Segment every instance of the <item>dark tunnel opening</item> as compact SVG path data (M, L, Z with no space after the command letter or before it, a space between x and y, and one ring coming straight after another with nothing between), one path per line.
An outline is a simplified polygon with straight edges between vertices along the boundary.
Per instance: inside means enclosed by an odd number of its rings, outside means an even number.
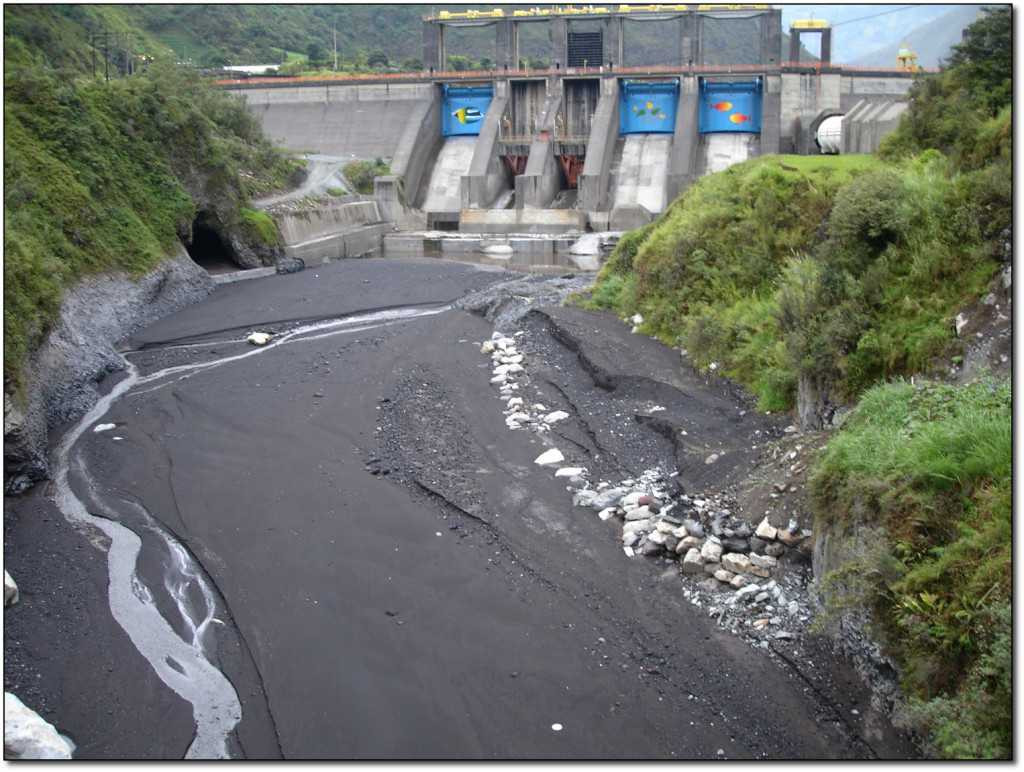
M192 227L192 240L186 244L186 248L192 260L212 274L229 272L239 270L235 254L228 241L223 237L208 213L201 211L194 221Z

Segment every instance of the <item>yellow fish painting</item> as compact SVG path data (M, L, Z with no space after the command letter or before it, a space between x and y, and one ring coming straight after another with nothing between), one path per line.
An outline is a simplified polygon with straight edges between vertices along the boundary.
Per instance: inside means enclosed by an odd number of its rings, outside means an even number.
M463 125L480 121L482 119L482 115L478 109L471 107L462 107L452 112L452 115Z
M740 113L736 113L728 117L730 121L735 124L740 124L749 121L750 117L744 114Z

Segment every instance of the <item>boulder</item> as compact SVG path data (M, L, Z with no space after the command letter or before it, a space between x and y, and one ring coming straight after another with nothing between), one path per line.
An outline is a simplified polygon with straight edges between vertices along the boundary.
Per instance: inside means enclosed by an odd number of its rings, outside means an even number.
M625 489L615 487L600 491L592 506L603 509L609 507L615 507L626 493Z
M764 551L765 555L777 558L781 557L785 551L785 545L779 542L772 542L767 545Z
M712 563L719 563L723 552L722 544L718 544L709 539L701 547L700 553L705 562Z
M279 257L276 264L276 274L288 274L300 272L305 269L305 264L303 260L299 258Z
M692 519L687 519L683 521L683 525L691 536L693 536L704 539L705 533L703 526L698 522Z
M714 578L721 582L726 583L731 582L736 575L729 571L718 567L713 574Z
M494 343L491 341L484 341L481 346L480 350L483 355L491 354L495 349Z
M653 540L649 537L642 543L642 554L646 556L655 556L663 552L664 549L664 545ZM651 534L652 537L655 534Z
M777 532L777 536L778 540L787 546L795 546L799 544L809 536L809 532L803 531L794 533L788 530L782 529Z
M570 417L566 411L556 410L546 415L543 420L545 423L550 425Z
M734 537L732 538L725 538L720 541L725 551L740 553L749 551L749 540Z
M680 541L680 545L684 548L684 551L693 548L700 549L704 543L703 540L693 536L687 536Z
M577 467L561 467L555 473L555 477L575 477L583 475L587 471L583 468Z
M4 607L11 606L19 601L19 592L16 584L10 574L5 569L4 574Z
M735 574L729 582L730 586L736 589L739 589L745 586L750 582L749 578L741 574Z
M579 507L590 507L597 494L591 490L579 490L573 496L573 505Z
M757 537L766 541L771 541L775 539L777 534L777 529L770 524L767 516L765 516L763 520L760 522L755 531Z
M752 536L749 540L750 551L759 554L764 554L765 549L767 546L768 542L756 536Z
M652 514L646 506L636 507L626 510L625 519L628 520L634 520L647 519L651 518Z
M638 520L626 522L623 526L623 533L631 533L646 532L651 529L652 522L649 518L645 520Z
M73 746L57 732L53 725L46 721L34 711L27 707L13 693L5 692L4 705L4 757L8 760L30 759L37 760L68 760L72 758Z
M724 553L721 558L721 563L722 567L734 573L749 573L751 565L750 560L746 555L735 553Z
M599 519L603 521L610 519L615 515L616 511L616 507L608 507L601 510L598 514Z
M703 562L700 553L697 549L690 549L686 554L683 560L682 567L683 573L692 574L702 573L703 569Z
M777 561L774 557L751 554L748 560L749 567L747 572L762 577L769 577L771 572L777 565Z
M556 448L551 448L540 455L535 459L534 463L538 465L544 465L561 463L564 459L563 454Z
M260 346L266 345L270 341L271 337L270 333L260 332L254 332L247 336L246 341L253 345Z

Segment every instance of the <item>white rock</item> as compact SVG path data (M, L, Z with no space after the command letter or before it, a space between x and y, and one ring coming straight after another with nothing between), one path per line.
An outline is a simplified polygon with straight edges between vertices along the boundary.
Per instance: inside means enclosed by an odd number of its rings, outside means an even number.
M643 324L644 318L640 313L636 313L630 318L631 324L638 325Z
M626 521L623 526L623 533L629 533L646 532L651 529L652 523L651 519L647 519L643 520Z
M538 465L544 465L561 463L564 459L563 453L556 448L551 448L540 455L535 459L534 463Z
M508 245L492 245L481 248L483 253L492 257L501 258L509 258L513 253L513 248Z
M609 507L602 510L598 513L598 517L603 521L610 519L615 516L616 508L614 507Z
M271 335L264 332L253 332L245 339L251 344L261 346L265 345L271 340Z
M776 539L777 533L777 529L771 525L766 515L756 528L755 534L757 537L767 541L772 541Z
M963 313L959 313L955 319L955 331L958 337L961 333L962 329L968 324L968 319Z
M569 417L568 412L558 410L550 413L543 418L544 422L550 425Z
M491 354L495 349L494 343L491 341L485 341L481 346L480 350L482 354Z
M493 369L492 373L496 376L505 374L509 372L511 368L511 365L498 365Z
M72 758L73 746L57 732L55 728L35 712L26 706L13 694L5 691L4 704L4 755L6 759L54 759L67 760Z
M719 568L715 570L713 575L716 579L724 583L730 583L736 575L731 572L724 569Z
M741 588L747 585L750 581L747 577L742 574L736 574L730 582L729 582L731 586L737 589Z
M624 531L622 537L622 542L625 547L633 547L639 542L642 537L641 532L637 531Z
M656 525L656 530L662 533L667 534L674 534L675 526L667 521L661 520Z
M496 375L490 379L490 382L495 384L504 383L507 379L507 374L503 373L502 374Z
M531 420L531 416L529 414L522 412L515 412L510 414L506 420L513 420L519 422L527 422Z
M734 573L750 573L750 559L745 555L737 553L727 553L721 556L722 567Z
M683 560L682 568L683 572L691 574L703 572L703 561L698 550L694 549L690 549L686 554Z
M524 360L524 355L520 354L517 354L506 357L509 364L521 364Z
M102 432L108 431L116 428L116 424L112 423L102 423L94 427L93 432L97 433Z
M19 592L16 584L10 575L5 569L4 574L4 607L12 605L18 602L19 598Z
M492 333L491 341L496 341L506 337L501 331L496 331Z
M720 454L716 453L713 453L706 458L704 464L709 465L714 463L720 458Z
M511 364L507 365L509 374L517 373L525 371L524 370L523 366L519 364Z
M661 545L665 545L666 535L656 530L649 534L647 538L650 542Z
M723 549L721 545L714 542L709 539L709 540L705 542L701 548L701 555L706 562L716 563L720 562Z
M625 518L627 521L632 520L642 520L651 518L652 514L647 506L640 507L635 507L626 509Z
M555 473L555 477L575 477L583 474L586 470L585 468L575 467L561 467Z
M520 397L514 397L509 399L507 403L507 407L511 409L511 408L520 407L523 405L523 399Z

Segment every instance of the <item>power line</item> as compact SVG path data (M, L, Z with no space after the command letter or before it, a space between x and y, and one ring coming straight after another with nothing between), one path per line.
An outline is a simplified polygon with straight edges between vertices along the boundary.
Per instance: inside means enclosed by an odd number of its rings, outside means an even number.
M867 20L894 13L915 8L920 6L911 5L870 15L847 20L840 22L831 25L833 28L860 21Z

